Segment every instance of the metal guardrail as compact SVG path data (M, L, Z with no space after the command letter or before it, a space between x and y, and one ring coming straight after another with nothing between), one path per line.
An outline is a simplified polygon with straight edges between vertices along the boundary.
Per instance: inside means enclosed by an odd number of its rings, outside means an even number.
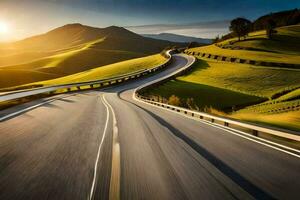
M168 80L171 78L173 78L179 74L183 73L190 69L195 61L191 64L190 64L181 70L171 75L151 82L147 84L136 89L134 95L136 98L145 102L161 107L175 111L183 113L190 116L195 117L202 119L206 118L210 120L212 123L216 121L223 122L225 126L234 125L252 130L252 134L257 137L259 132L268 134L295 141L300 142L300 133L299 135L290 133L284 131L273 129L266 127L256 125L239 121L223 117L215 116L207 113L196 111L191 110L184 108L171 105L155 101L149 98L143 96L139 94L139 91L160 83L163 81Z
M158 102L149 99L138 94L139 91L146 88L162 82L184 73L190 69L195 61L195 56L193 61L183 68L178 71L174 72L168 76L155 80L144 85L136 89L134 93L135 97L148 103L152 104L179 112L183 112L184 114L188 114L192 116L201 118L205 117L211 119L211 123L217 120L223 122L225 126L229 126L230 123L235 125L253 130L253 134L256 135L260 132L266 133L288 139L300 142L300 135L291 134L283 131L275 130L264 127L259 126L246 123L226 118L220 117L205 113L191 110ZM67 84L31 89L24 90L11 92L0 95L0 102L17 99L21 98L45 93L54 92L59 89L66 89L69 91L73 87L77 87L79 90L81 86L90 86L92 89L95 84L100 84L100 87L106 84L110 85L115 83L122 82L140 77L156 71L165 67L171 62L171 58L172 50L166 52L168 59L165 63L152 68L112 78L86 82Z
M226 118L216 116L205 113L204 112L194 111L187 109L163 103L158 102L151 100L148 98L138 95L139 98L146 102L162 107L179 112L189 115L193 117L197 117L201 119L205 117L211 120L211 122L218 121L223 122L225 126L229 126L230 124L239 126L245 128L251 129L253 131L253 135L257 136L258 132L266 133L269 134L288 139L300 142L300 135L296 135L281 131L267 128L238 121Z
M184 52L188 55L198 56L201 58L206 58L215 60L220 61L229 62L234 63L247 64L258 66L273 67L285 69L296 70L298 71L300 67L300 64L290 63L270 62L258 60L254 60L243 58L229 56L225 56L217 54L214 54L202 52L196 52L189 50L185 50Z
M69 84L65 84L50 86L36 88L21 90L11 92L7 92L3 94L0 94L0 102L8 101L10 100L14 100L39 94L42 94L54 92L60 89L65 89L68 91L67 92L72 90L70 89L76 87L80 91L80 87L87 86L94 88L95 85L100 85L99 87L106 85L110 85L134 79L143 76L161 69L165 67L171 62L171 58L172 50L170 50L165 53L168 58L166 62L162 64L149 69L141 70L131 73L106 79L76 83Z

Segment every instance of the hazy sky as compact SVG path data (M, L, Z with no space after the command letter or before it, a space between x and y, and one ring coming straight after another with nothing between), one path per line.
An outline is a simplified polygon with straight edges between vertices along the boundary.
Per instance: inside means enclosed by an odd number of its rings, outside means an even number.
M296 8L300 8L300 0L201 0L175 0L171 1L167 0L0 0L0 31L2 26L6 26L6 33L0 33L0 40L17 39L44 32L56 27L69 23L80 23L93 26L104 27L112 25L125 26L130 26L156 24L188 24L202 22L226 21L235 17L241 16L253 19L264 14L277 11ZM205 26L199 27L195 26L187 29L169 30L171 32L202 37L213 36L224 33L228 30L223 25L205 30ZM148 29L134 29L138 32L144 32ZM158 28L152 32L159 32Z

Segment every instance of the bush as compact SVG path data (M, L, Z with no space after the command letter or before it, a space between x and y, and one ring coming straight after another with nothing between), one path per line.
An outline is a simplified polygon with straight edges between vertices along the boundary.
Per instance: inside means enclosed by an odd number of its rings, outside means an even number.
M180 98L174 95L170 96L168 100L168 104L176 106L180 106L181 105L181 101Z

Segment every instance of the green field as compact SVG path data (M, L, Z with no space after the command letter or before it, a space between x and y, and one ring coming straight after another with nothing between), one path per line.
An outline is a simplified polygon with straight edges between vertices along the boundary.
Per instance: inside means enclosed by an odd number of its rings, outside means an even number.
M289 129L297 131L300 131L300 111L292 111L288 112L272 114L264 114L250 113L252 112L246 113L237 113L230 116L229 117L235 118L240 120L244 120L257 123L275 126L277 127Z
M219 61L206 58L202 58L193 65L192 70L186 74L178 77L175 80L167 82L160 86L145 92L145 94L154 98L158 96L166 102L171 95L175 95L182 102L180 106L192 108L186 103L187 99L193 98L194 108L215 114L223 115L232 118L281 127L296 130L300 130L300 69L288 69L265 66L259 66L247 64L234 63L223 61ZM265 31L261 31L253 33L245 40L238 42L236 38L228 40L222 42L222 45L229 45L243 47L249 49L243 50L224 49L211 45L187 50L217 55L264 61L300 64L300 25L293 26L278 28L277 33L273 40L266 39ZM212 109L204 109L210 107Z
M250 95L263 97L267 98L271 98L275 94L287 88L295 88L300 86L299 78L300 76L300 71L296 71L280 69L271 69L267 67L259 67L246 64L234 64L225 62L221 62L208 60L199 60L194 66L192 72L184 76L178 77L178 80L187 81L187 82L203 84L226 89Z
M282 27L276 29L277 33L274 35L274 39L271 40L267 39L266 32L265 30L250 33L249 36L247 36L246 40L238 41L237 38L230 39L219 43L223 45L227 45L230 43L228 42L233 42L232 46L243 47L259 51L271 52L284 54L299 55L300 47L300 25L292 25L294 26Z
M107 78L109 78L137 71L154 67L167 61L167 59L159 54L155 55L133 59L120 62L95 68L78 73L67 76L46 81L35 82L30 84L24 85L22 86L39 85L47 85L64 84L80 82L97 80Z
M192 70L186 75L177 77L175 80L167 82L160 86L144 92L146 95L154 98L158 97L167 99L172 95L177 96L180 100L182 106L213 113L214 114L224 115L228 117L266 124L270 124L276 126L298 130L300 122L299 112L300 106L299 93L300 89L294 89L300 86L299 78L300 76L300 71L294 71L279 69L270 69L267 67L259 67L243 64L237 64L225 63L214 61L198 60L194 65ZM186 102L188 98L193 98L194 106L188 106ZM274 99L270 97L287 90L290 91ZM208 107L212 109L205 109ZM283 120L280 120L281 116Z
M295 26L284 27L278 28L273 40L268 40L266 37L265 31L261 31L249 34L251 35L238 43L237 38L227 40L220 43L222 45L227 45L231 42L234 43L230 46L237 47L244 47L247 49L239 50L223 49L215 45L211 45L207 46L189 49L189 51L195 52L208 53L215 55L234 57L242 59L251 60L282 63L299 64L300 62L300 25L293 25Z
M80 72L92 69L101 66L107 65L113 63L135 58L145 56L145 54L124 51L110 50L104 50L95 48L95 45L102 42L102 39L101 39L94 42L90 42L86 44L79 47L75 47L67 50L62 51L58 54L51 56L35 60L34 61L18 65L1 67L0 70L0 84L1 88L4 88L18 85L22 85L28 83L57 78Z
M253 96L229 90L211 86L187 81L183 81L179 79L170 81L154 89L147 91L148 95L152 96L156 96L158 95L167 99L173 95L180 97L182 104L185 104L188 98L193 98L195 104L199 110L203 110L206 107L212 107L216 109L229 112L233 109L255 103L263 101L265 99L255 96Z

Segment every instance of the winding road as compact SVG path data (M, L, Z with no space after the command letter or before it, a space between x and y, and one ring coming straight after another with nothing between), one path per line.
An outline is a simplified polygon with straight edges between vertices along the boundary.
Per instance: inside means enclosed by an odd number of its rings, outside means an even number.
M81 92L57 96L51 99L41 99L22 106L17 106L5 111L0 111L0 117L26 109L26 105L33 108L0 122L0 200L37 199L126 199L130 200L143 199L300 199L300 158L295 156L239 135L232 131L199 119L193 119L178 113L151 105L133 98L134 90L141 85L166 76L182 68L192 61L191 57L182 54L174 55L172 64L165 70L152 76L105 89Z

